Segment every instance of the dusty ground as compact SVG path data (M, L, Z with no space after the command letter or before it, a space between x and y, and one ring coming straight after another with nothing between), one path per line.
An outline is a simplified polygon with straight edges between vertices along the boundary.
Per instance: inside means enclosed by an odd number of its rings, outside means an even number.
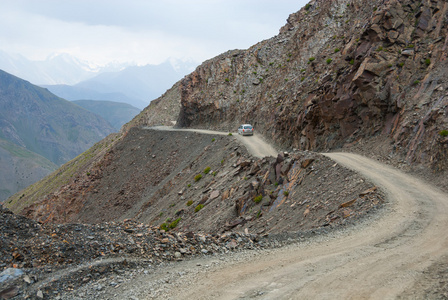
M132 221L91 225L66 225L50 226L27 222L23 219L3 222L3 226L14 223L15 235L3 230L2 266L6 268L12 263L26 271L31 283L17 284L16 300L27 294L33 299L41 289L43 297L50 299L176 299L243 299L257 297L261 299L289 299L301 295L305 298L381 298L385 297L424 298L428 295L439 297L445 293L443 260L445 240L442 232L447 222L444 217L446 196L427 184L377 163L349 154L329 154L337 163L324 156L308 153L292 153L287 156L282 168L286 182L278 186L266 185L265 189L275 191L280 197L283 189L295 181L294 165L309 161L308 167L298 167L307 174L300 183L289 189L290 195L275 205L275 201L266 206L252 204L252 210L237 227L229 226L226 232L216 232L213 214L231 204L227 209L235 215L235 202L210 202L200 213L185 212L178 228L167 234L155 227ZM236 177L223 177L228 184L243 193L250 183L244 178L258 178L250 174L256 159L246 159L231 141L226 142L222 135L224 148L235 151L226 158L230 168L239 170ZM154 207L161 207L166 215L180 209L165 201L184 197L180 204L203 190L209 193L217 183L212 175L195 188L184 190L180 196L178 188L167 193ZM206 150L193 162L201 167L214 152ZM366 192L377 185L386 192L391 204L383 205L383 191ZM129 136L130 141L140 141L146 134L142 131ZM213 234L190 234L196 228L209 229ZM193 172L181 180L183 186L190 182ZM346 165L361 173L366 179L340 165ZM41 265L38 273L26 263ZM201 139L209 150L210 136ZM14 246L28 251L14 254ZM130 142L128 146L139 152L138 145ZM163 161L163 153L159 151L156 157ZM133 161L136 157L127 157L123 162ZM22 231L29 237L22 241ZM163 221L154 219L156 227ZM11 254L19 259L8 260ZM262 158L260 165L269 162ZM50 258L55 261L45 265ZM119 156L119 148L113 153ZM243 141L251 142L250 136ZM218 173L228 171L217 169Z
M431 279L424 272L432 268L446 255L448 242L446 235L448 204L448 196L427 183L371 160L351 154L334 154L327 155L342 164L355 169L386 190L391 206L378 215L366 220L360 226L323 235L279 249L261 252L242 253L230 257L228 263L223 263L227 258L218 257L206 260L199 259L182 263L178 267L162 269L150 274L135 278L137 282L133 281L124 284L118 289L110 289L102 299L250 299L389 299L397 298L414 299L442 299L447 296L441 291L428 291L428 283L445 282L440 277L439 269L431 274L439 277ZM155 286L150 282L164 277L168 278L164 284L160 283Z

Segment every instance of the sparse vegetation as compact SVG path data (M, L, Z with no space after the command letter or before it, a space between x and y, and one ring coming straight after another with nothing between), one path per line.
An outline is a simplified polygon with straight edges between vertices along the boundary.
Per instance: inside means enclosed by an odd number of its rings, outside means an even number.
M354 59L351 59L349 62L350 65L353 65L354 63Z
M286 189L283 193L283 194L286 198L289 194L289 191L286 191Z
M340 49L339 48L335 48L334 51L334 53L336 53L340 51Z
M448 135L448 130L441 130L439 133L439 135L443 137L447 137Z
M313 62L315 59L315 57L310 57L309 60L309 62Z
M426 59L425 60L425 64L429 66L431 64L431 60L428 58Z
M201 174L197 174L194 178L195 182L199 181L202 177L202 175Z
M403 67L405 63L403 62L402 62L398 64L399 67Z
M418 85L420 82L420 80L415 80L413 83L413 85Z
M195 207L195 212L197 212L201 210L204 206L203 204L200 204Z
M210 167L206 167L203 172L204 174L208 174L210 172L211 168Z
M229 78L225 78L225 82L229 82L231 80Z
M175 220L169 224L169 228L172 229L176 228L181 219L182 218L179 218Z
M162 223L159 228L162 230L167 231L169 231L169 228L166 223Z
M187 201L186 205L189 206L191 206L193 204L193 200L188 200L190 201Z
M257 195L259 196L254 197L253 201L256 203L260 203L262 200L263 196L261 195Z
M311 8L311 3L310 5L309 3L305 5L304 9L307 11Z
M331 57L330 59L329 57L326 61L327 64L330 64L332 61Z
M170 221L170 219L167 219L166 222L161 224L159 228L162 230L166 231L170 231L168 230L176 228L178 224L181 219L182 218L179 218L177 219L169 224L168 224Z

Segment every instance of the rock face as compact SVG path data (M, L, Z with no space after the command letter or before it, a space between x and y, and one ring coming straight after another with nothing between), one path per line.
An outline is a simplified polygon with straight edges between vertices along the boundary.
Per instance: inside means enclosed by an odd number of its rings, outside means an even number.
M261 133L280 146L309 150L333 149L353 145L362 140L381 135L388 138L387 144L393 143L393 151L403 157L409 163L428 163L436 170L447 169L447 103L447 15L448 5L446 1L382 0L365 1L357 0L341 0L337 1L315 0L298 12L291 15L279 35L259 43L244 51L236 50L228 52L205 62L192 73L184 78L175 89L180 91L181 108L177 124L182 127L202 127L229 130L235 130L240 123L251 123Z

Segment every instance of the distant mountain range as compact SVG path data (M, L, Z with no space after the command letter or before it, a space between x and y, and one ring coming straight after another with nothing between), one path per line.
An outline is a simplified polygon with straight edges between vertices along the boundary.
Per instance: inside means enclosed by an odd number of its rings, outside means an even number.
M160 96L184 75L192 71L193 67L185 64L178 68L174 68L169 61L159 65L133 66L129 67L117 72L105 72L74 85L41 85L53 93L70 101L83 99L94 100L106 100L127 103L138 108L143 109L153 100Z
M124 124L128 122L138 114L139 114L140 110L128 104L110 101L88 100L77 100L72 102L100 116L107 121L118 131L119 131Z
M0 69L48 89L53 93L67 100L96 100L120 102L129 104L140 109L145 108L152 100L157 98L184 76L190 73L196 68L196 63L173 60L167 61L158 65L132 66L128 63L112 63L105 66L97 66L81 60L67 54L61 54L52 56L43 61L32 61L20 55L12 55L0 50Z
M95 114L73 103L58 97L44 89L0 70L0 169L0 196L11 195L23 186L23 177L31 177L30 168L39 169L32 175L45 175L50 173L56 166L64 163L86 150L111 133L116 131L107 121Z
M43 61L32 61L18 54L9 54L0 50L0 69L20 78L27 80L34 84L75 84L79 82L93 77L102 72L110 72L119 71L130 65L116 63L101 67L93 65L67 54L52 55Z

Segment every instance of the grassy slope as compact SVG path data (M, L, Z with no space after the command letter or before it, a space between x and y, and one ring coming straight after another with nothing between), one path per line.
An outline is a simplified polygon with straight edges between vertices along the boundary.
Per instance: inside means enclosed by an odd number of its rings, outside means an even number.
M5 205L13 211L18 213L25 207L41 199L47 195L55 192L63 186L70 183L70 181L74 175L82 172L100 160L111 146L120 139L120 134L112 134L107 137L89 149L63 165L58 169L38 182L29 186L25 189L9 198Z

